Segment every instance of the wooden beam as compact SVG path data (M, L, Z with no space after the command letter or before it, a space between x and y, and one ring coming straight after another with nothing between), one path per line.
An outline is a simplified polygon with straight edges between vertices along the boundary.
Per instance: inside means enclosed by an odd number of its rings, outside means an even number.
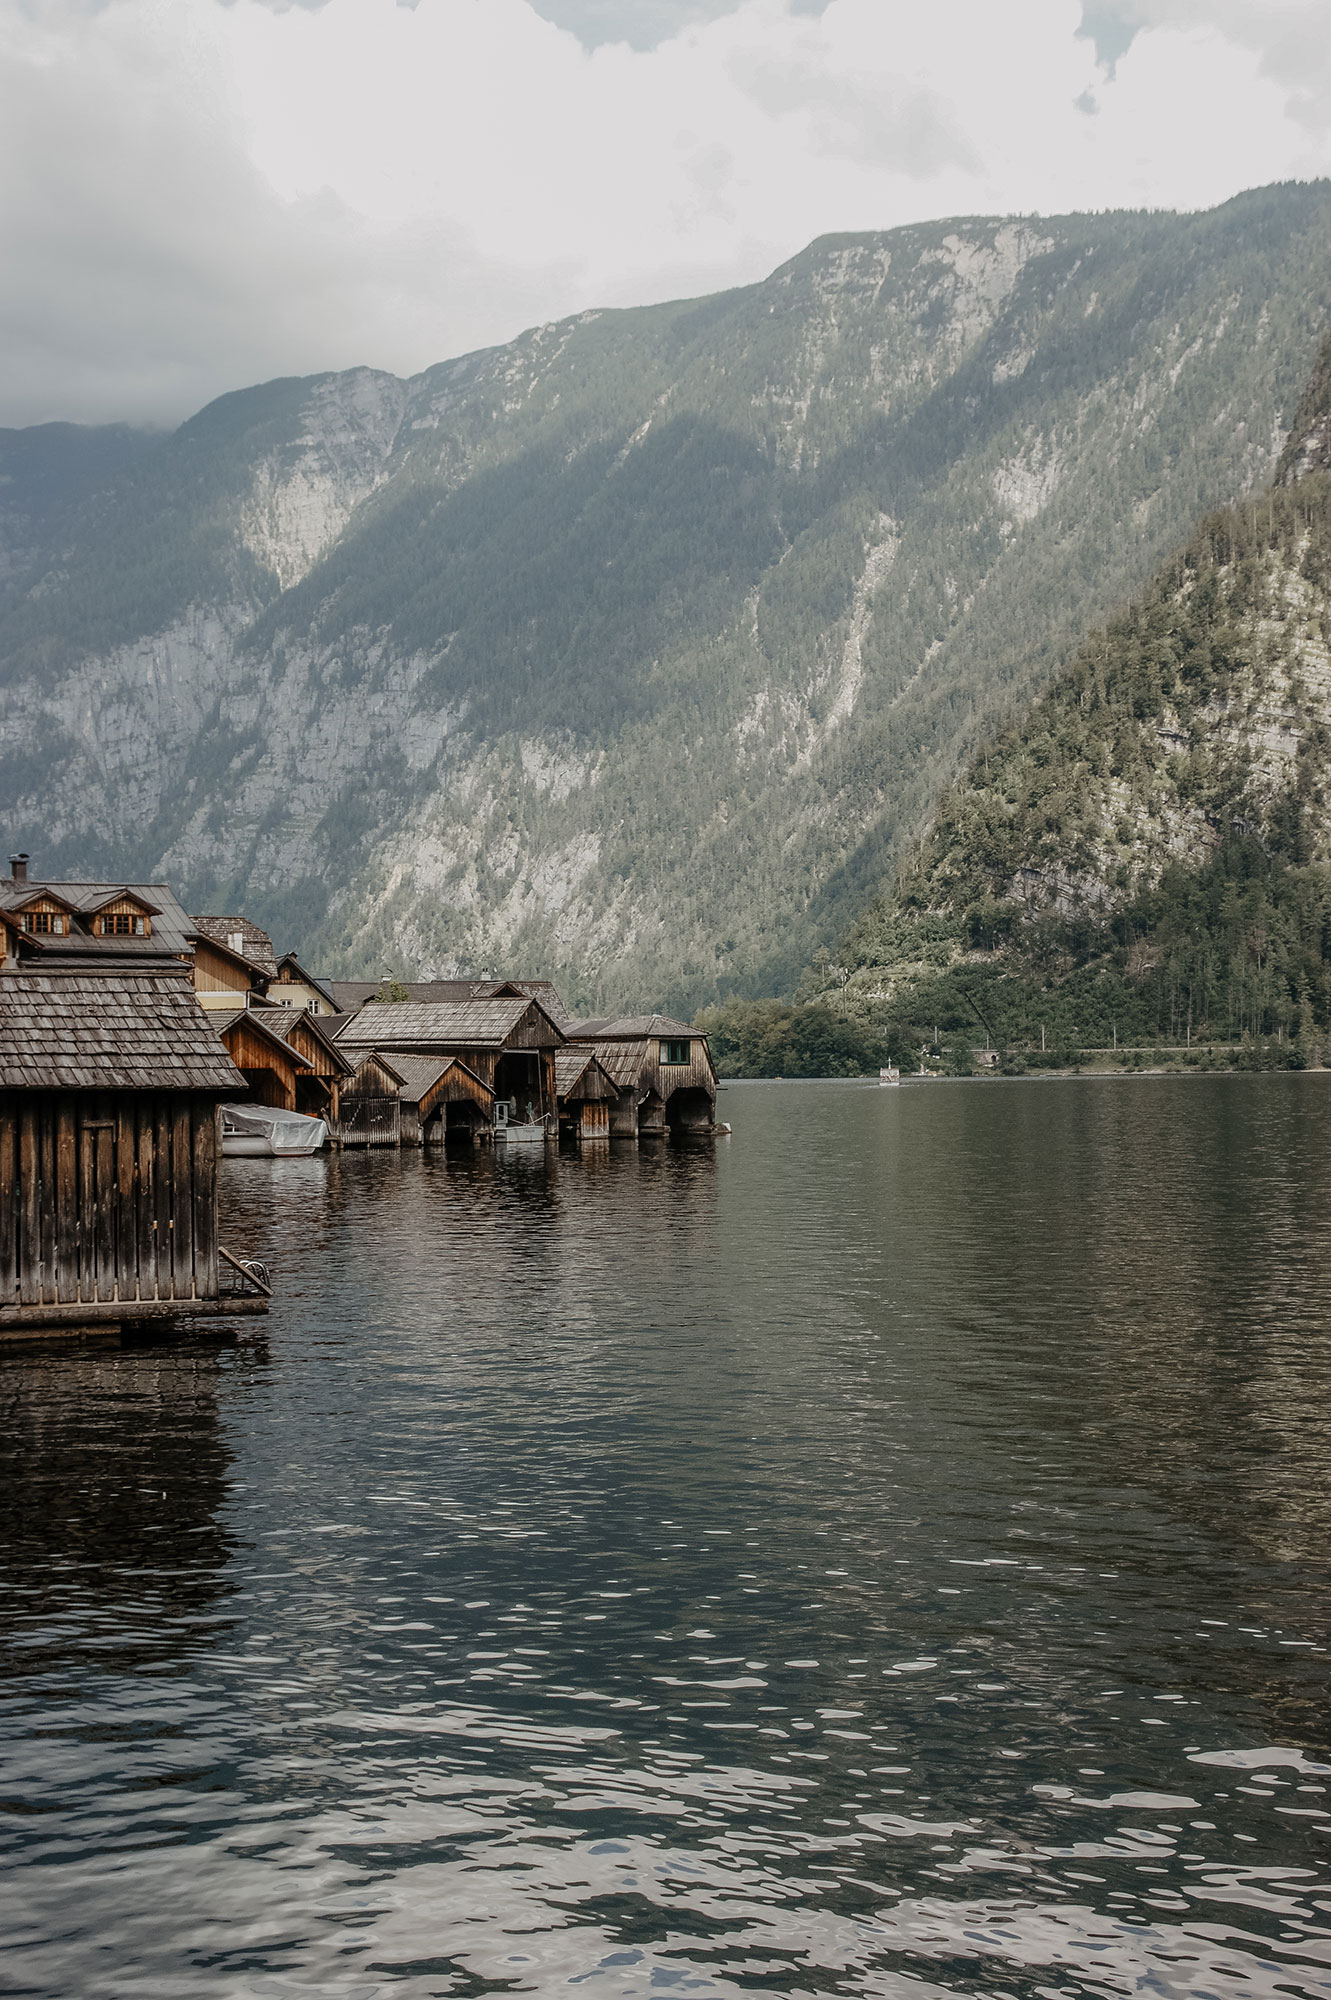
M128 1302L87 1302L71 1305L26 1305L0 1308L0 1340L22 1334L27 1329L92 1326L105 1327L146 1322L192 1321L268 1314L272 1297L258 1294L252 1296L229 1295L212 1300L167 1300Z

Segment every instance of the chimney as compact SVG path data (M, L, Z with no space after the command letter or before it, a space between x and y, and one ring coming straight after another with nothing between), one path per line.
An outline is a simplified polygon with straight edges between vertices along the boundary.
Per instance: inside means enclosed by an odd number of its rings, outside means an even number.
M28 863L30 856L26 853L10 856L10 861L12 882L16 885L26 884L28 877Z

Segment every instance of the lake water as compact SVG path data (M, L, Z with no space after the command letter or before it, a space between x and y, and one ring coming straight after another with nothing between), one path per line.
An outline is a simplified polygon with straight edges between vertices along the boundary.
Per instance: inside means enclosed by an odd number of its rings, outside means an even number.
M225 1164L223 1241L272 1262L279 1302L257 1336L0 1359L3 1728L0 1992L87 2000L587 1992L596 1995L1331 1995L1331 1075L971 1084L732 1086L721 1099L735 1136L712 1147L514 1162L380 1154Z

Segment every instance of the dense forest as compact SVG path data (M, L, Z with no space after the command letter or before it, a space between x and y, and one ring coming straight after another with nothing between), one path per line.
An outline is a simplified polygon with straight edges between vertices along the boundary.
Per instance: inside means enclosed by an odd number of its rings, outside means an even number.
M1185 1063L1318 1064L1331 1042L1331 335L1321 350L1271 488L1259 498L1209 516L1138 601L1086 641L1075 660L1024 718L980 748L963 780L943 793L930 830L893 887L853 925L835 963L827 954L805 974L802 1005L762 1044L741 1007L711 1017L718 1047L734 1073L778 1073L797 1049L804 1017L831 1011L850 1050L858 1036L869 1068L878 1047L911 1048L915 1060L968 1071L985 1047L1009 1070L1096 1060L1157 1064L1167 1049Z

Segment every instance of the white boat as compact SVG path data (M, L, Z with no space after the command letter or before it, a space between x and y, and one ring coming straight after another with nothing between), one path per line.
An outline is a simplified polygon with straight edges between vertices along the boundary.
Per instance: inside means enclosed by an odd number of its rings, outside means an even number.
M223 1104L222 1149L224 1156L275 1157L305 1157L320 1151L328 1139L327 1123L321 1118L267 1107Z
M900 1071L896 1066L890 1065L879 1070L879 1083L881 1087L895 1087L900 1085Z
M546 1121L509 1121L495 1126L495 1138L511 1145L528 1146L543 1145L550 1136Z

